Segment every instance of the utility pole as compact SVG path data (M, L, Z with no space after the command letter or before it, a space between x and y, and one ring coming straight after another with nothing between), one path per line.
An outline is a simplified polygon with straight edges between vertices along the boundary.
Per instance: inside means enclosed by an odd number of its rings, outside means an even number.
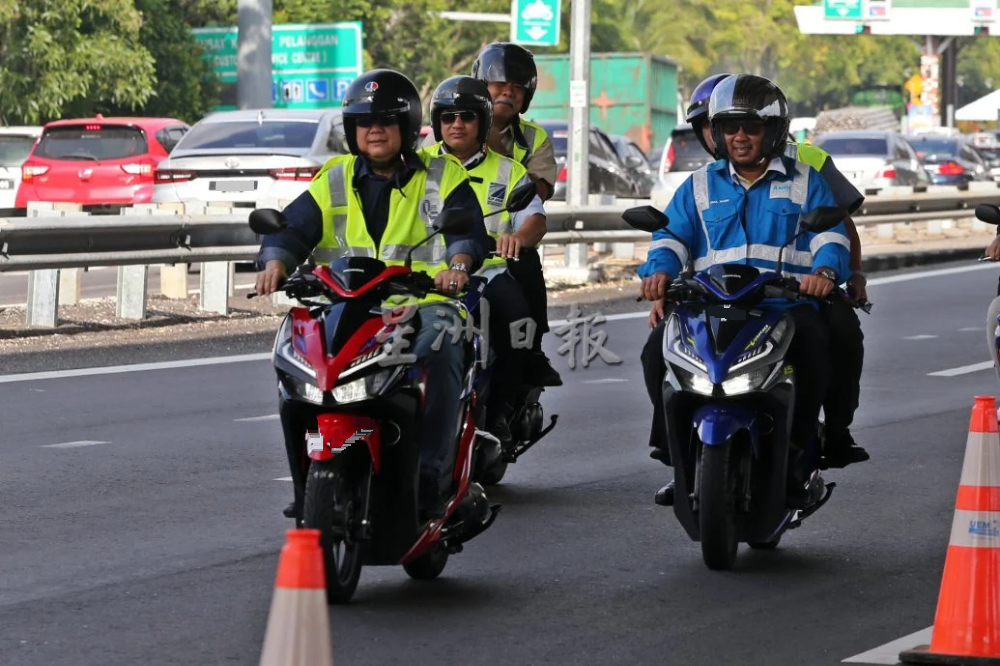
M238 62L237 105L239 109L272 108L272 19L273 9L272 0L237 0L238 18Z

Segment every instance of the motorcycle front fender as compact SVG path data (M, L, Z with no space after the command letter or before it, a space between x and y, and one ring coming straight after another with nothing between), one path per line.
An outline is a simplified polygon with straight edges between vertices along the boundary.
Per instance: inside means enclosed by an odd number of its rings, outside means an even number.
M378 472L380 467L380 428L376 420L361 415L329 413L317 415L318 431L306 431L306 445L307 455L313 460L329 460L353 445L367 445L375 471Z
M755 457L758 453L759 429L756 415L752 410L736 405L711 403L698 408L693 415L693 424L700 441L707 446L718 446L728 441L741 431L746 430L750 436L751 442Z

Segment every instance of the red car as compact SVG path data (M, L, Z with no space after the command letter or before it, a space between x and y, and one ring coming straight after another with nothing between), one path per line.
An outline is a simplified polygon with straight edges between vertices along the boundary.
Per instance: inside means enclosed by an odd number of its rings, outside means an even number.
M38 142L22 168L22 180L16 196L15 207L24 208L30 202L69 202L87 205L102 204L130 204L151 202L153 193L155 169L190 127L180 120L165 118L150 118L104 117L99 114L93 118L55 121L46 125Z

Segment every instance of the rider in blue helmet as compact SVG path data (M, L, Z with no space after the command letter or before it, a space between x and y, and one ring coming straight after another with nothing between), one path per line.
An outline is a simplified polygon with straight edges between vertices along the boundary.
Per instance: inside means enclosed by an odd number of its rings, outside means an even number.
M686 113L686 121L691 124L700 143L708 153L718 158L714 146L709 125L709 103L712 93L717 85L732 74L725 73L710 76L704 80L697 86L692 94L691 100Z

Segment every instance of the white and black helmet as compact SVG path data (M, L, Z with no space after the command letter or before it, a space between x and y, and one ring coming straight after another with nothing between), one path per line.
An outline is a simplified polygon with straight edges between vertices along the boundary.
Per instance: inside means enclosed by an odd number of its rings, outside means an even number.
M767 78L749 74L737 74L728 77L717 84L711 95L708 114L713 138L717 148L717 156L729 158L721 123L727 120L746 119L756 119L764 122L765 129L762 147L764 160L784 154L790 122L787 100L780 88Z

